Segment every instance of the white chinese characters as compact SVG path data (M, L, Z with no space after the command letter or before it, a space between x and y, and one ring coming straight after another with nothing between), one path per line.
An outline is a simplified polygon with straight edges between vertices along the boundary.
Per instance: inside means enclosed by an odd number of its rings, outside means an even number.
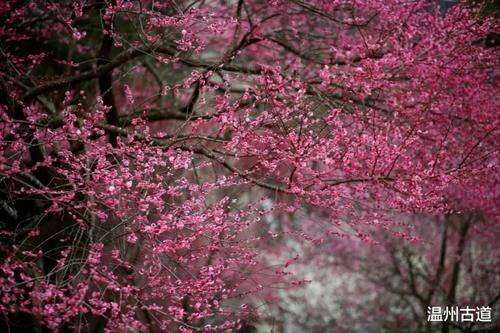
M442 307L440 306L429 306L427 312L428 314L427 321L432 322L491 322L491 309L489 306L475 307L465 306L467 307L449 306Z

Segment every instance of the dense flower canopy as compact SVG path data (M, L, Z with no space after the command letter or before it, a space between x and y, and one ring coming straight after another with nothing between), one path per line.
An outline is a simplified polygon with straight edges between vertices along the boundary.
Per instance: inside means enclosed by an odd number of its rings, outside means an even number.
M0 311L5 315L2 324L8 326L24 320L52 331L180 331L222 331L244 326L242 319L250 318L255 311L244 302L250 294L268 298L274 288L300 286L304 281L290 277L286 269L295 258L272 265L261 255L266 247L287 237L317 244L339 238L357 238L368 245L377 241L370 236L374 228L387 230L403 241L414 236L400 224L400 216L418 214L480 213L486 223L471 226L498 236L499 167L498 144L499 133L498 50L481 42L499 26L495 19L478 16L478 7L457 4L443 17L433 1L366 0L112 1L29 1L11 0L0 3L0 87L0 205Z

